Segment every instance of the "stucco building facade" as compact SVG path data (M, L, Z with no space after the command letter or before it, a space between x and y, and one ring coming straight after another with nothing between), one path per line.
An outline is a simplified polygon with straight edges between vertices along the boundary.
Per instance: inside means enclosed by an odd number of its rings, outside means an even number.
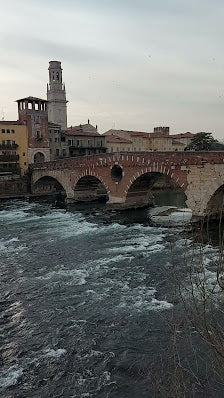
M62 145L61 143L63 157L73 156L81 156L97 154L106 153L105 136L99 134L96 127L92 126L89 122L86 124L81 124L78 126L72 126L66 130L62 131L62 139L61 137Z
M28 133L26 124L20 121L1 121L0 124L0 172L3 173L19 174L24 175L28 168Z

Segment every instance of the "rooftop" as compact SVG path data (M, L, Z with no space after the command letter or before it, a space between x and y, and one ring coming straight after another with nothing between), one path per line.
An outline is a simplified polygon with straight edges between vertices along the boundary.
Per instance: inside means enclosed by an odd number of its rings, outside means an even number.
M110 136L106 136L106 142L111 143L126 143L130 144L133 142L129 140L122 137L121 137L114 135L108 135Z
M16 100L16 102L25 101L31 102L35 101L36 102L41 102L39 101L47 103L48 102L47 100L38 98L38 97L29 96L21 99Z
M138 131L123 130L119 130L111 129L102 134L105 135L119 135L119 133L127 133L131 136L138 136L145 137L149 137L149 133Z
M63 133L67 135L74 135L79 136L77 135L84 136L102 136L97 132L97 128L88 123L86 124L81 124L78 126L70 126L72 127L65 129L67 130L63 130Z
M22 121L19 120L15 121L7 121L4 120L0 121L1 126L2 124L5 125L25 125L26 123Z
M194 134L190 132L185 132L187 133L183 133L172 135L169 136L172 138L190 138L194 137L195 134Z

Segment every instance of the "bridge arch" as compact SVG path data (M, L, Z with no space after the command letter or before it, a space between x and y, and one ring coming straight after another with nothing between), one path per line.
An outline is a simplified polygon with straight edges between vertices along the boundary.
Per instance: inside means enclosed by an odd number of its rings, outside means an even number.
M177 178L172 178L170 173L164 173L156 171L151 171L146 170L145 172L136 174L127 186L124 207L128 208L135 207L142 207L152 205L154 204L154 200L153 189L172 189L178 190L181 195L181 202L185 204L187 197L182 186ZM178 197L173 203L169 203L169 197L167 194L167 205L172 205L176 206L180 205L180 197L178 202Z
M32 193L36 195L50 195L58 193L62 194L65 198L67 195L66 189L63 185L58 179L49 175L43 175L34 182L33 181L32 189Z
M224 215L224 184L221 184L210 197L207 203L206 210L205 208L204 214L209 217L223 217Z
M74 200L77 201L86 201L103 200L107 201L109 196L109 191L108 187L105 183L101 177L91 174L85 174L80 176L76 179L76 181L74 187Z

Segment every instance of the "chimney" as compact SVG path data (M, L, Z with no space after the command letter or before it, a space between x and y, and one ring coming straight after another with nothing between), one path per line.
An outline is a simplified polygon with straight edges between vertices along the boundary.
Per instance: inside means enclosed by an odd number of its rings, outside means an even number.
M88 118L88 123L89 125L90 121Z

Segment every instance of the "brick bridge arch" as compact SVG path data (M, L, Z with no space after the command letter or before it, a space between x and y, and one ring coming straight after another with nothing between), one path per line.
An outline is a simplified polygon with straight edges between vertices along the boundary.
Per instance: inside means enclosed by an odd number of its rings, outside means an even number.
M169 176L185 193L187 197L187 206L192 209L194 215L202 216L206 213L208 204L214 194L220 186L224 184L224 152L143 152L139 153L131 153L109 154L96 155L76 158L69 158L32 166L32 186L42 176L50 176L58 180L65 190L67 195L68 201L75 201L74 189L79 180L86 176L91 176L97 178L104 186L107 192L109 198L108 205L115 208L125 208L127 192L134 181L142 175L148 173L160 173ZM111 169L116 165L122 168L122 177L119 182L112 178L111 173ZM138 202L138 198L136 195L136 202L133 207L137 207L143 204Z

